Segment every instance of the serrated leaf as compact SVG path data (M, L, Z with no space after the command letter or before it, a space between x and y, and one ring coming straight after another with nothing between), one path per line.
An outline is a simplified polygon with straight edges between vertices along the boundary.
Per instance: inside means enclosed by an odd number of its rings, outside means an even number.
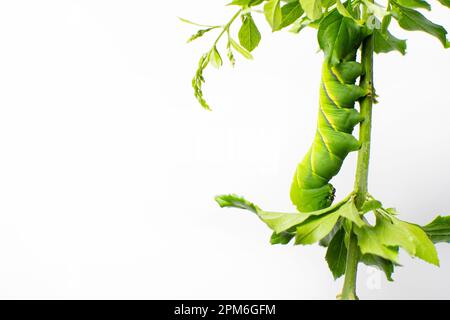
M347 248L345 242L345 231L342 227L334 236L329 245L327 250L326 257L325 257L328 264L329 268L333 275L335 280L345 274L347 253Z
M367 225L361 218L358 210L355 205L353 201L349 201L349 202L340 207L337 211L339 215L351 221L357 225L358 227L362 227L366 225Z
M243 209L248 210L254 213L259 213L257 212L262 210L261 209L250 201L248 201L244 198L234 194L229 194L225 195L220 195L215 197L215 200L219 205L221 208L228 207Z
M448 47L448 42L446 37L447 31L441 26L430 21L418 11L397 5L393 6L394 16L400 26L404 29L410 31L420 31L425 32L435 37L440 40L444 47Z
M300 18L304 11L303 10L301 6L299 1L294 1L288 3L281 8L282 16L281 26L279 27L283 28L288 26L292 24L298 19Z
M327 235L319 241L319 245L323 247L328 247L331 241L337 232L343 227L343 222L342 224L343 219L338 219L338 221L328 235Z
M404 249L413 257L417 257L434 265L439 266L439 261L436 249L431 241L423 230L418 226L401 220L394 217L387 218L377 214L377 222L374 229L380 242L387 246L398 246Z
M270 242L272 245L279 244L285 245L289 243L295 236L295 234L294 233L284 232L279 233L273 232L272 236L271 237Z
M301 244L303 245L312 244L319 241L331 232L337 221L339 217L339 213L337 211L318 216L314 216L310 217L301 224L297 226L296 233L295 244Z
M247 59L252 60L253 58L252 54L240 45L234 40L230 38L230 43L233 48L244 57Z
M434 243L438 243L443 242L450 243L450 216L437 216L434 220L422 228Z
M393 281L392 275L394 271L394 263L379 256L378 256L371 254L363 254L365 255L361 255L361 262L368 266L372 266L375 267L384 272L386 277L388 281Z
M376 200L369 200L364 203L361 209L362 212L365 213L372 211L376 209L378 209L382 207L382 203L380 201Z
M262 221L266 223L268 227L278 233L285 231L295 226L300 224L306 220L311 216L305 213L283 213L273 212L259 211L258 215Z
M321 0L300 0L301 7L302 7L306 14L311 20L315 20L319 19L322 15L322 5Z
M268 1L264 6L264 12L266 19L271 27L273 32L281 29L282 15L282 13L280 5L280 0L268 0Z
M399 39L394 36L387 30L383 33L375 29L374 32L374 51L377 53L387 53L393 51L399 51L402 55L406 55L406 49L407 47L406 40ZM373 211L372 210L380 208L380 207L371 209L363 212Z
M261 35L251 15L247 14L247 15L243 16L243 22L238 34L239 41L242 46L243 47L250 52L254 50L259 44L261 39Z
M413 9L418 8L426 9L426 10L430 11L431 9L431 7L429 3L423 0L396 0L397 3L405 7Z
M336 213L337 216L336 221L339 217L339 213L335 212L343 205L338 203L338 204L320 210L304 213L282 213L262 211L258 212L259 217L273 230L278 233L281 232L286 231L294 227L303 225L303 223L308 224L316 217L324 217L325 215L334 214ZM335 224L335 222L329 231L318 240L320 240L326 236L332 229Z
M381 240L378 235L374 227L367 226L362 228L354 227L354 231L357 236L358 240L358 244L360 248L362 254L373 254L384 258L393 262L398 263L398 252L394 248L386 246Z
M254 213L271 229L277 233L280 233L288 230L300 224L313 216L318 216L326 214L339 208L342 204L339 203L333 206L313 212L303 213L289 213L271 212L262 210L257 206L244 198L233 194L223 195L215 197L216 202L222 207L231 207L248 210Z

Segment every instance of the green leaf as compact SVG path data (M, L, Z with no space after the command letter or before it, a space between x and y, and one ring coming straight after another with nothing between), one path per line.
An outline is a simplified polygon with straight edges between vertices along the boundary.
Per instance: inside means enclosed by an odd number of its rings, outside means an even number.
M300 0L300 2L301 6L309 19L314 20L321 18L323 12L322 1L323 0Z
M407 47L406 40L402 40L395 37L390 32L386 30L384 34L378 30L376 28L374 31L374 49L376 53L387 53L393 51L399 51L402 55L406 55L406 49ZM381 206L376 208L376 207L368 209L369 210L363 208L364 213L372 210L377 209L381 207Z
M223 65L223 61L218 51L216 46L214 46L210 52L210 61L212 66L218 69Z
M319 245L323 247L328 247L331 241L335 235L341 228L343 225L342 221L344 220L342 219L338 219L338 221L333 228L329 234L320 240Z
M240 45L250 52L254 50L258 45L261 39L261 35L251 15L249 14L243 16L243 22L238 34Z
M441 4L445 6L450 8L450 0L438 0Z
M265 0L233 0L232 2L227 5L231 5L246 6L255 6L260 4Z
M298 34L299 32L311 24L313 22L309 19L306 16L296 20L292 25L292 26L289 31L290 32Z
M264 7L264 12L266 19L271 27L273 32L281 29L282 17L282 13L280 5L280 0L268 0Z
M327 8L325 9L329 8L336 3L336 0L322 0L321 3L323 8Z
M312 244L319 241L330 233L335 225L339 217L339 213L337 211L319 216L315 216L309 217L306 221L301 224L297 226L295 244L304 244L302 245Z
M272 236L271 237L270 242L272 245L279 244L285 245L289 243L295 236L295 234L294 233L284 232L279 233L273 232Z
M322 215L339 207L339 204L334 206L313 212L303 213L284 213L263 211L257 206L244 198L233 194L223 195L215 197L216 202L222 207L231 207L248 210L257 214L260 219L271 229L278 233L288 230L298 225L306 220L310 217L316 215Z
M408 223L391 216L389 219L381 215L377 215L377 222L374 229L380 241L387 246L400 246L405 250L413 257L417 257L434 265L439 266L439 261L436 249L431 241L423 230L418 226L414 224Z
M358 240L358 244L363 255L364 254L373 254L384 258L393 262L398 263L398 252L394 248L386 246L387 245L383 244L376 231L374 227L367 226L362 228L355 227L354 231L357 236Z
M329 245L327 250L326 257L325 257L329 267L335 279L339 279L338 278L345 274L346 263L347 253L347 249L345 243L345 231L342 227L334 236Z
M274 212L258 211L258 215L262 221L266 223L268 227L278 233L285 231L295 226L300 224L306 220L311 216L305 213L282 213Z
M396 2L402 6L413 9L416 8L420 8L425 9L429 11L431 10L431 7L429 3L423 0L396 0Z
M382 6L374 2L371 2L367 0L363 0L364 4L367 8L369 13L382 20L383 18L389 14L389 12Z
M292 24L298 19L299 19L304 12L301 6L299 1L294 1L288 3L281 8L282 16L281 26L279 27L283 28L288 26Z
M339 215L351 221L357 225L358 227L362 227L366 225L367 225L361 218L359 213L353 201L349 201L338 209L337 211Z
M262 210L259 207L243 198L237 195L233 194L230 194L226 195L220 195L215 197L215 200L219 205L221 208L228 207L243 209L248 210L254 213L257 213Z
M387 32L392 20L392 15L390 14L391 15L386 15L383 19L381 25L380 32L384 34Z
M336 0L336 7L338 11L342 16L353 19L353 16L349 13L347 9L342 3L340 0Z
M435 265L440 265L435 247L423 230L419 226L402 221L392 216L386 217L385 215L377 214L377 221L375 227L365 227L361 228L355 227L355 232L358 237L358 243L363 254L374 254L380 256L393 262L398 264L397 252L392 248L401 247L407 251L411 256L416 257Z
M378 209L382 207L382 203L380 201L376 200L369 200L364 203L361 209L362 212L365 213L372 211L376 209Z
M300 0L301 7L302 7L306 14L311 20L315 20L319 19L322 15L322 5L321 0Z
M450 216L437 216L433 221L422 228L434 243L446 242L450 244Z
M222 195L215 197L216 202L222 207L231 207L248 210L256 214L267 226L278 234L285 232L293 233L296 227L297 235L296 240L296 244L309 244L320 240L329 234L332 230L340 216L338 209L348 202L348 197L340 202L330 207L315 211L306 213L288 213L270 212L262 210L256 205L242 197L232 194L227 195ZM274 241L281 241L280 238L273 236Z
M330 59L333 65L338 63L343 59L357 50L364 36L362 28L354 21L351 19L343 17L338 11L334 10L322 20L319 26L318 39L320 47L324 52L325 56ZM339 41L335 40L339 37Z
M394 271L394 263L379 256L371 254L365 254L361 256L361 262L368 266L373 266L384 272L388 281L393 281L392 276L392 275Z
M334 205L320 210L304 213L287 213L269 212L260 210L257 214L271 229L278 233L289 230L294 227L303 225L304 222L306 224L312 221L314 217L324 217L325 215L332 214L336 213L337 217L336 219L339 218L339 214L337 211L344 203L338 203ZM332 231L333 225L329 231L323 236L319 240L325 237L328 233Z
M253 1L251 0L233 0L231 3L227 4L228 6L235 5L240 6L244 6L248 5Z
M252 54L240 45L234 40L230 38L229 40L232 47L239 53L244 57L247 59L252 60L253 58Z
M422 14L415 10L407 8L397 5L393 6L393 10L395 14L394 17L402 28L409 31L420 31L425 32L439 39L444 46L444 47L448 47L448 41L446 37L447 31L443 27L432 22L422 15Z

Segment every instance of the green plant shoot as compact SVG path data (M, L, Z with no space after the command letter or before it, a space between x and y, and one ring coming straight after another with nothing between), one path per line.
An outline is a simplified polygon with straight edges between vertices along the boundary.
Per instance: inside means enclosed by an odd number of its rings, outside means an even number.
M188 41L193 41L208 33L217 32L217 36L210 49L201 56L196 73L192 81L195 96L203 108L211 110L202 90L205 70L208 66L221 68L225 55L234 67L237 54L247 59L253 59L252 53L262 41L262 36L252 15L263 14L273 32L285 29L297 34L307 27L316 28L318 44L324 56L319 94L317 130L312 145L296 168L289 196L298 211L293 213L269 212L238 195L230 194L217 196L215 200L222 207L230 207L248 210L253 213L273 231L269 243L285 245L292 242L296 245L308 245L317 243L327 248L325 259L335 280L345 275L343 290L337 297L343 299L358 299L356 292L357 267L359 263L376 267L383 271L389 281L393 281L392 277L395 267L400 265L399 249L438 267L439 261L434 243L450 242L450 216L439 216L427 225L421 226L401 220L395 209L385 207L368 192L368 180L372 119L372 105L376 102L373 68L374 55L396 51L404 55L406 51L406 41L398 38L389 31L393 20L404 30L425 32L434 37L446 48L450 47L446 29L426 18L420 11L431 10L430 4L424 0L388 0L381 4L368 0L354 0L343 3L339 0L234 0L227 5L236 7L235 13L226 24L204 25L181 19L187 23L201 28ZM350 152L358 152L358 158L354 189L342 200L335 202L335 190L330 180L339 173L345 159ZM366 217L367 213L373 213L377 220L373 226L368 223ZM358 140L352 133L356 125L360 126ZM450 8L448 0L438 0L438 4ZM235 36L230 29L236 25L240 28Z

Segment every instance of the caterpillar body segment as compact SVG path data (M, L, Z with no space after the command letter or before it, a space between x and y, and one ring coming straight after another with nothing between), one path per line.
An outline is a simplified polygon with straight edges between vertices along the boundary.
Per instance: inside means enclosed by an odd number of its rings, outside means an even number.
M329 207L332 203L334 199L334 194L335 190L333 186L328 183L321 187L313 189L308 189L302 188L296 183L298 183L296 179L294 179L291 189L290 197L295 205L294 199L308 199L308 202L303 202L302 206L296 205L299 211L304 212L309 212L317 210L316 208L324 208Z
M331 14L324 19L330 20L329 24L340 23L339 29L331 47L329 43L320 44L325 53L325 60L323 64L320 91L318 122L316 134L312 145L295 172L290 195L292 201L300 212L308 212L322 209L331 205L334 199L335 188L328 182L340 171L344 160L350 152L359 150L361 144L352 134L354 127L364 119L355 108L355 103L369 93L354 83L363 73L363 69L360 63L356 62L356 53L364 38L364 32L361 28L345 18L336 19L336 15Z

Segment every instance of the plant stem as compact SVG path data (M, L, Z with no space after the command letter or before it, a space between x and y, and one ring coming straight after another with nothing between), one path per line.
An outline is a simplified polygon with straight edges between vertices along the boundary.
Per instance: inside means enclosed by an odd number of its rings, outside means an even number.
M373 62L374 42L373 36L369 36L364 41L362 47L362 63L364 74L361 78L361 87L369 93L360 103L360 112L364 119L360 126L359 139L361 144L361 148L358 153L358 159L355 183L356 199L356 205L358 209L363 205L367 197L368 185L368 176L371 141L372 113L372 109L374 97L373 80Z
M361 147L358 153L358 157L355 184L355 205L360 210L366 199L368 188L368 178L371 138L372 116L372 109L374 97L373 80L373 64L374 42L372 35L365 39L362 45L362 53L361 61L365 75L361 76L360 86L369 93L360 103L360 112L364 119L360 126L359 139ZM356 235L354 234L352 225L349 241L344 284L343 290L341 295L341 299L350 300L354 300L358 299L356 292L357 269L359 260L359 253Z
M346 300L358 300L356 293L357 266L359 261L359 256L358 245L357 241L356 236L353 232L351 232L348 246L346 266L344 284L342 292L339 299Z
M215 41L213 46L216 46L219 41L222 37L223 35L229 31L230 27L233 23L241 14L244 10L245 9L240 9L235 13L229 22L225 25L224 25L222 30Z

